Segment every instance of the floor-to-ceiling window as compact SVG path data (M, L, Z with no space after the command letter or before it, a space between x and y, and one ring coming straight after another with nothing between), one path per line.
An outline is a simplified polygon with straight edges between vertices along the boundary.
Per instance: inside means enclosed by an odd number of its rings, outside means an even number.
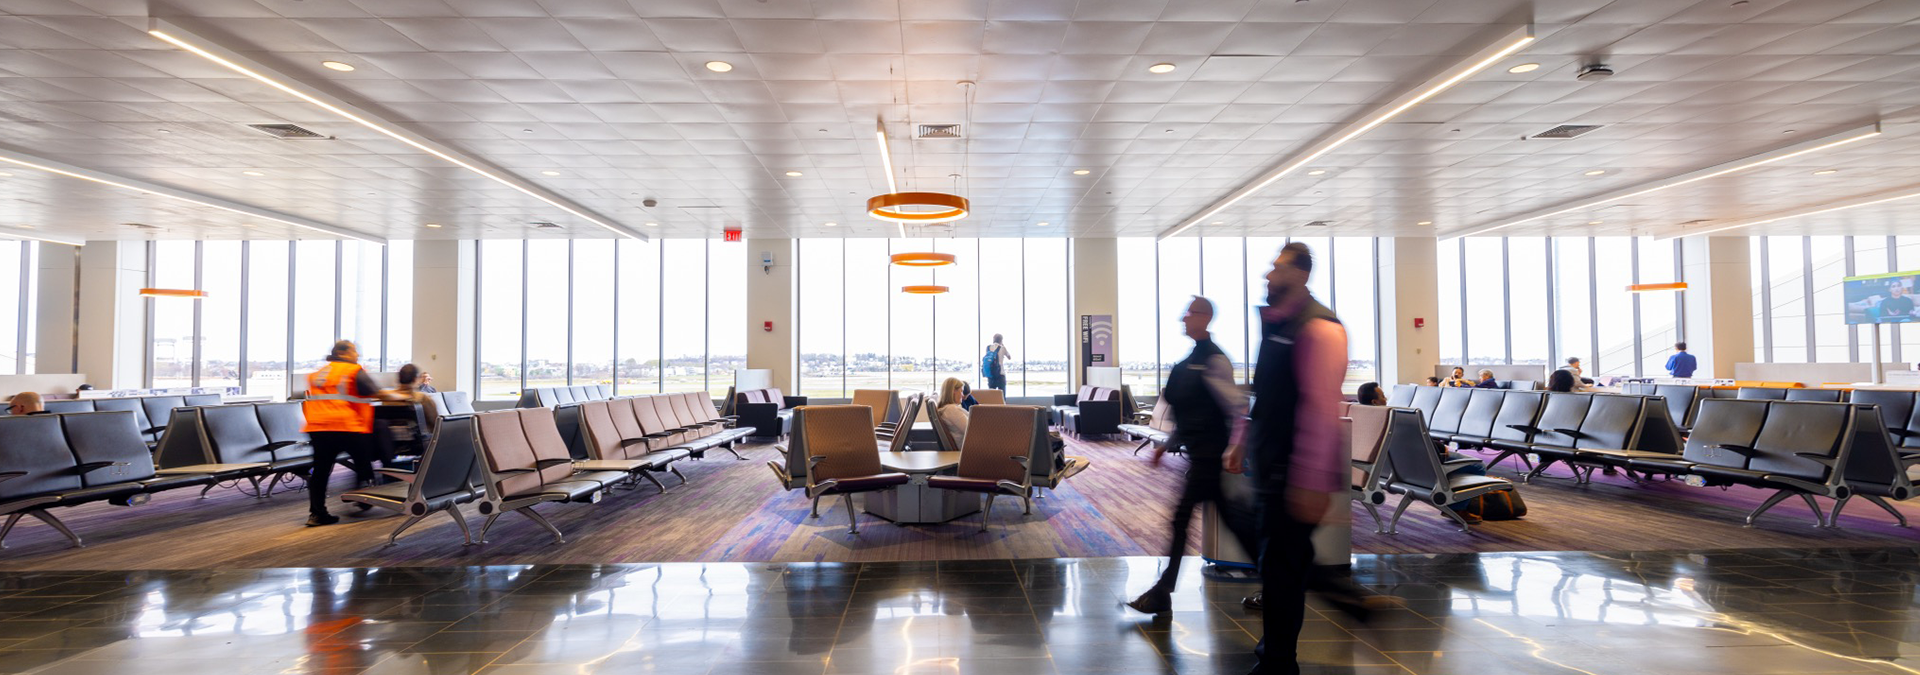
M1172 365L1185 358L1193 346L1180 321L1193 295L1204 295L1216 305L1211 337L1231 359L1242 381L1249 381L1260 343L1257 307L1265 304L1266 275L1281 247L1293 241L1308 245L1316 261L1308 285L1316 298L1334 308L1347 328L1349 342L1348 391L1377 376L1378 351L1375 240L1371 238L1327 237L1278 238L1188 237L1156 242L1152 239L1124 238L1117 241L1119 278L1118 351L1124 378L1137 395L1155 393Z
M701 390L723 394L745 361L745 284L748 271L744 246L700 239L639 240L482 240L478 242L478 373L483 399L515 399L524 388L612 383L619 394Z
M1876 330L1881 338L1880 358L1886 362L1903 362L1920 357L1920 331L1904 325L1846 325L1843 279L1849 277L1920 269L1920 238L1900 236L1768 236L1749 239L1751 274L1754 292L1755 359L1760 362L1795 363L1810 362L1831 363L1870 362Z
M935 392L940 381L950 376L983 387L979 363L992 334L1003 335L1011 360L1007 366L1008 396L1040 396L1066 392L1068 356L1075 334L1067 307L1068 244L1065 239L853 239L801 239L798 250L798 352L801 356L800 388L811 396L848 397L856 389L888 389ZM957 264L933 268L912 268L889 265L889 255L907 252L953 253ZM946 285L947 292L935 295L906 294L899 288L911 285Z
M37 292L39 244L33 242L11 241L0 241L0 373L33 373L35 336L34 332L35 314L37 310ZM65 255L71 255L67 247L55 246L48 250Z
M148 286L170 289L198 289L208 293L204 298L155 297L147 299L148 386L159 388L194 387L240 387L247 395L288 396L292 379L324 362L335 339L351 339L359 346L362 365L377 371L397 370L410 344L395 351L388 345L411 342L412 242L394 242L398 250L359 241L310 240L302 241L149 241Z

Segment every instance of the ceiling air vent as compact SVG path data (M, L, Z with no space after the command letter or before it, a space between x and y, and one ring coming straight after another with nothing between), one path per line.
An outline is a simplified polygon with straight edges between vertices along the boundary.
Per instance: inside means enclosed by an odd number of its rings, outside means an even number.
M1531 136L1532 139L1550 139L1561 140L1575 138L1601 128L1602 125L1561 125L1541 133Z
M536 229L562 229L557 224L550 222L538 221L530 224Z
M962 137L959 124L922 124L917 127L916 139L957 139Z
M1304 227L1330 227L1333 223L1329 221L1317 220L1305 224Z
M329 140L333 137L325 136L294 124L251 124L247 126L263 133L285 140Z

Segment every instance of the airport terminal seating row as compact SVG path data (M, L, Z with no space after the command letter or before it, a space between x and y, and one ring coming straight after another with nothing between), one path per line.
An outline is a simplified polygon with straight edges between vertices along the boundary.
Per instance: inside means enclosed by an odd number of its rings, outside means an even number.
M1693 413L1696 423L1683 444L1664 397L1578 393L1472 392L1464 396L1439 388L1402 385L1391 398L1413 401L1412 408L1434 423L1428 432L1434 441L1498 451L1493 463L1513 455L1539 463L1526 476L1537 477L1556 461L1570 465L1579 481L1586 482L1596 468L1614 467L1649 476L1681 477L1705 486L1743 485L1777 491L1747 517L1747 525L1784 498L1799 495L1813 508L1819 525L1830 526L1846 502L1857 493L1899 517L1884 499L1905 499L1913 495L1906 471L1916 460L1895 448L1878 406L1872 404L1719 397L1699 398ZM1825 515L1813 500L1822 496L1836 501L1831 516Z
M438 413L441 417L470 415L477 413L472 404L471 396L468 392L454 391L447 392L432 392L427 395L433 402Z
M0 546L22 516L33 516L62 533L75 547L84 545L81 538L50 512L50 508L105 501L124 506L142 504L151 493L212 484L217 476L198 472L158 472L134 411L126 410L0 417L0 512L8 516L0 532Z
M1851 392L1850 401L1857 404L1876 406L1879 410L1882 424L1887 429L1900 453L1910 459L1920 459L1920 414L1920 405L1915 405L1920 392L1911 391L1860 389Z
M587 437L588 458L603 468L627 471L652 482L663 492L667 489L652 473L672 473L684 482L685 476L670 464L715 447L725 447L755 432L750 428L730 428L709 423L719 418L711 416L712 408L702 403L703 396L695 392L621 398L582 405L583 429ZM708 415L699 415L703 409Z
M841 405L802 406L794 410L792 432L789 436L789 449L798 449L799 457L789 453L786 466L775 466L776 473L796 477L812 504L812 517L819 517L818 507L821 497L842 496L849 518L849 534L857 534L857 514L852 498L853 494L891 489L911 481L907 474L885 470L876 447L874 429L874 410L868 405ZM801 468L798 474L791 473L796 464Z
M311 463L312 450L303 429L305 422L302 404L296 400L287 402L186 407L175 410L155 452L155 460L161 474L211 474L218 480L202 490L202 496L220 483L245 480L252 485L251 496L266 497L281 482L294 483L297 477L304 476Z
M384 508L409 516L389 536L389 545L394 544L400 534L433 513L445 512L459 525L467 546L475 543L459 506L473 501L484 495L473 437L473 416L469 414L442 415L437 433L431 439L412 470L389 468L380 469L380 473L399 480L395 482L352 490L339 495L341 501L359 506L363 509Z
M48 400L44 402L45 409L51 413L90 412L97 411L132 411L135 415L136 423L141 429L143 438L150 444L156 443L169 422L174 409L183 407L217 405L223 401L219 394L196 394L84 399L64 399Z
M550 408L562 405L597 400L604 400L612 397L613 393L610 385L575 385L571 386L534 388L523 392L516 405L519 408L546 407Z
M970 411L969 430L960 449L960 461L953 475L936 475L927 477L927 485L932 488L985 495L981 518L981 532L987 531L994 502L999 495L1022 499L1025 514L1031 514L1034 475L1031 467L1052 462L1051 441L1047 432L1048 423L1047 410L1038 407L997 404L979 404Z
M552 534L555 543L565 543L562 533L532 507L551 502L574 503L599 503L610 488L633 479L631 473L578 469L556 422L553 409L537 407L485 412L475 415L474 427L484 491L478 510L487 517L478 538L483 544L493 523L504 513L516 512L538 523Z

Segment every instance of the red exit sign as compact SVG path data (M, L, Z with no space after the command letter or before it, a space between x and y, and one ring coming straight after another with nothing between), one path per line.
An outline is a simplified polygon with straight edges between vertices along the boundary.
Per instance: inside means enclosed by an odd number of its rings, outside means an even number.
M742 231L739 229L726 229L723 231L724 237L723 241L728 242L738 242L742 241Z

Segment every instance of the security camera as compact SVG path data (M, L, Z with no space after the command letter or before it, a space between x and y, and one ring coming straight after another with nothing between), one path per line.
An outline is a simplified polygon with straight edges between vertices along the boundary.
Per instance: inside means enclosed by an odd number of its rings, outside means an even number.
M1615 73L1612 69L1602 64L1595 64L1583 67L1580 72L1576 75L1576 79L1580 81L1597 81L1607 79Z
M642 203L644 207L649 207L649 208L657 206L658 204L657 200L650 198L645 198Z

